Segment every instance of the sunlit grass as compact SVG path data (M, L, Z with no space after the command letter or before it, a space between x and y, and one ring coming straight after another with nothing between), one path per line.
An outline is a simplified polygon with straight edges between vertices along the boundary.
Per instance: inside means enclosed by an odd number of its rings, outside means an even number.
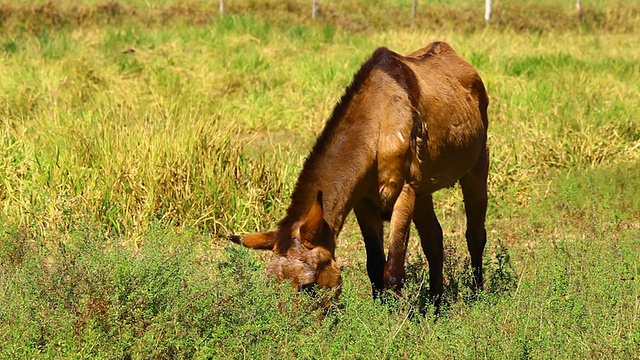
M118 233L140 229L155 218L212 228L216 233L265 226L253 219L244 227L241 219L263 218L274 201L281 207L302 159L356 68L380 44L405 54L435 39L449 40L464 57L470 59L484 77L491 95L492 189L525 188L551 168L583 168L637 160L640 129L633 100L638 91L639 55L632 45L626 53L616 51L632 41L625 35L510 35L489 31L461 36L448 32L426 35L411 29L363 37L337 31L330 42L323 42L322 27L303 28L303 35L268 28L266 23L251 24L253 31L231 19L206 29L186 28L176 36L173 29L82 31L61 31L43 38L26 36L19 50L4 54L3 68L8 80L2 83L5 163L5 215L19 222L29 221L24 215L38 207L36 217L52 226L62 201L80 213L97 218ZM294 154L293 161L266 160L283 152ZM259 165L258 152L270 165ZM247 212L241 207L262 205ZM131 47L135 53L121 53Z
M561 8L549 16L543 6L528 15L499 15L506 3L496 3L496 22L488 26L467 19L468 2L431 2L443 21L433 23L421 1L422 20L407 19L410 1L369 2L365 10L355 13L365 2L322 1L319 20L308 19L307 2L265 0L229 3L229 13L221 19L209 2L87 2L1 2L5 16L0 34L0 332L0 357L67 356L174 357L203 356L344 357L505 357L630 358L638 354L638 240L640 236L637 165L640 154L640 81L640 39L632 33L638 26L638 9L633 2L593 3L593 19L557 26L546 17L573 14L571 6L548 0L541 5ZM435 40L446 40L478 69L490 91L490 139L491 151L489 239L486 255L487 293L474 303L471 299L460 189L447 189L434 197L446 237L446 306L436 324L426 297L427 278L417 239L410 239L410 277L404 297L394 307L372 302L364 268L364 249L352 219L348 219L336 253L346 272L343 298L322 322L306 300L265 279L257 254L226 247L223 237L230 233L272 229L283 213L302 161L353 73L379 45L406 54Z

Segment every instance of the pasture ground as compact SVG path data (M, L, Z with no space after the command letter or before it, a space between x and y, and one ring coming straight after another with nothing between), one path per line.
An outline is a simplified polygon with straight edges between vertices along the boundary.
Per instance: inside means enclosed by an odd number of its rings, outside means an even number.
M494 20L486 27L481 9L467 1L436 1L420 5L416 21L410 20L411 1L322 1L319 18L311 20L309 1L283 0L227 1L227 15L220 17L211 1L66 1L30 1L0 3L0 358L263 358L640 358L640 106L640 8L635 1L587 1L580 23L570 1L495 1ZM436 40L445 40L476 67L484 79L490 95L491 174L488 219L489 242L485 254L486 291L474 299L469 290L470 278L460 189L448 189L436 194L437 213L445 230L445 305L437 320L427 298L428 276L416 237L410 239L408 279L402 298L387 304L371 301L363 248L352 216L339 239L337 257L345 269L343 295L324 317L313 307L313 300L265 278L263 264L269 255L232 246L223 238L228 234L272 229L283 214L301 164L352 75L378 45L406 54Z

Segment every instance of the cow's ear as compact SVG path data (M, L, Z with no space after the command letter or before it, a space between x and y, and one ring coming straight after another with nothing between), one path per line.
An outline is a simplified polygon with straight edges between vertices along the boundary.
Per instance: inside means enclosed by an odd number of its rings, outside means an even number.
M243 236L235 235L231 235L229 238L231 241L242 245L249 248L261 250L273 250L276 242L277 236L277 232L273 231L272 232L258 233L251 234L247 234Z
M316 199L309 212L306 218L304 223L300 227L301 236L305 238L305 240L311 243L316 243L316 239L320 234L325 222L324 221L323 203L322 196L322 192L318 191Z

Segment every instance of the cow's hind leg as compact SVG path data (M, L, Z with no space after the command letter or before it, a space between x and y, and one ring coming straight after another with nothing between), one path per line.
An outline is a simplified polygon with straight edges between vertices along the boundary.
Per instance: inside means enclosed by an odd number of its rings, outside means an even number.
M423 251L429 263L430 289L436 308L440 305L441 296L444 290L443 283L443 258L444 254L443 245L443 231L434 211L431 194L417 198L413 217L414 223L419 234Z
M367 272L372 285L373 296L378 297L383 289L384 285L383 280L383 276L385 261L385 257L383 245L383 221L380 215L380 210L370 201L365 199L354 207L354 211L360 228L362 233L365 245L367 258Z
M483 287L482 258L487 239L486 234L485 223L487 207L487 180L489 163L488 158L488 153L485 149L481 154L469 173L468 173L459 180L462 189L465 206L465 210L467 221L466 239L471 258L471 262L474 278L474 290L481 290Z

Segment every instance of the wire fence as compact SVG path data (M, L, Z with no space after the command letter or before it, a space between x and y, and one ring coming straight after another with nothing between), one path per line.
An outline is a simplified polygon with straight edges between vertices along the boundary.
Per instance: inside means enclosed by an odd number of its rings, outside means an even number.
M487 23L489 23L491 18L492 8L492 0L485 0L485 7L484 18ZM311 17L316 18L319 8L319 0L312 0L311 9ZM418 0L412 0L412 18L415 19L417 15ZM579 18L582 19L582 4L581 0L576 0L576 10ZM220 0L219 8L221 17L225 12L225 0Z

